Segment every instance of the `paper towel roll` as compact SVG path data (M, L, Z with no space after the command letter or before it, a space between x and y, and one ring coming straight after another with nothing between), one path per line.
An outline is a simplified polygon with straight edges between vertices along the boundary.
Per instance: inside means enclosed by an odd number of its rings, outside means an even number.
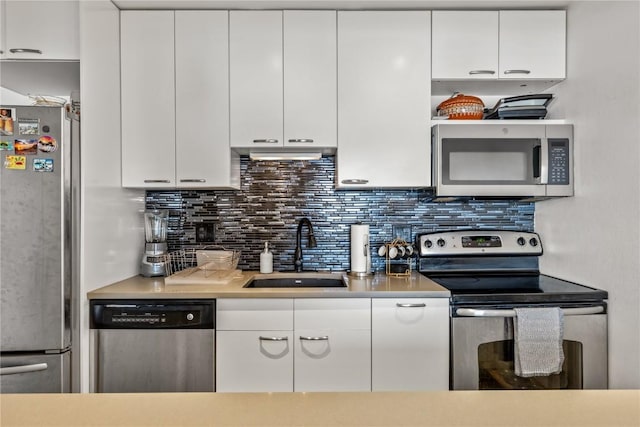
M360 224L351 225L351 234L350 232L351 242L350 252L351 258L351 272L358 273L369 273L370 267L369 227L370 225Z

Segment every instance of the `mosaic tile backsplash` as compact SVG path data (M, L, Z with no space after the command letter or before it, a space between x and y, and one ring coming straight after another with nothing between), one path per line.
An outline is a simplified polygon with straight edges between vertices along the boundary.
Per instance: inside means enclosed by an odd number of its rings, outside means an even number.
M170 213L168 236L169 250L200 248L212 244L243 251L238 268L245 270L259 270L259 255L267 240L273 253L274 271L292 270L298 221L305 216L311 220L318 247L307 248L307 227L302 230L303 269L342 271L350 269L350 225L360 222L370 225L370 241L372 249L372 268L376 271L385 270L385 260L377 255L377 247L396 238L393 232L409 226L412 241L418 233L442 230L473 228L486 228L534 231L534 203L514 200L445 202L426 202L422 191L416 190L338 190L334 189L335 157L325 157L316 161L295 161L291 162L251 161L246 157L241 158L241 189L236 191L218 190L192 190L146 191L146 208L168 209ZM215 241L208 243L196 243L196 225L210 222L215 223Z

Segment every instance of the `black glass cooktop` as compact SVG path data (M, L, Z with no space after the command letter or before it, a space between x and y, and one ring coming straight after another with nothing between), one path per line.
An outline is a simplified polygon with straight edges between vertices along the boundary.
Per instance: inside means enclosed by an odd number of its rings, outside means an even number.
M452 303L501 303L566 302L601 301L607 298L607 292L545 275L530 274L518 275L492 275L488 274L476 276L464 275L424 275L452 292Z

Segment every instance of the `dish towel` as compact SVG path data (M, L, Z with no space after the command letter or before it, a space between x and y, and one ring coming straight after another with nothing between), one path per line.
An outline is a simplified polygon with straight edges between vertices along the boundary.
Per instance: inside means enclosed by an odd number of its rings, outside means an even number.
M539 308L515 308L514 329L514 352L515 374L521 377L546 376L559 373L562 369L564 355L562 346L563 338L563 311L558 307L543 307Z

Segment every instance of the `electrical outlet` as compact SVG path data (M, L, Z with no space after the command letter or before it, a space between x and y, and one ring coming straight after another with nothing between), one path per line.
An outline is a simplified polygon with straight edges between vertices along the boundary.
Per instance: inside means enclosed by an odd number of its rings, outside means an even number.
M213 243L215 239L215 223L201 223L196 225L196 243Z

